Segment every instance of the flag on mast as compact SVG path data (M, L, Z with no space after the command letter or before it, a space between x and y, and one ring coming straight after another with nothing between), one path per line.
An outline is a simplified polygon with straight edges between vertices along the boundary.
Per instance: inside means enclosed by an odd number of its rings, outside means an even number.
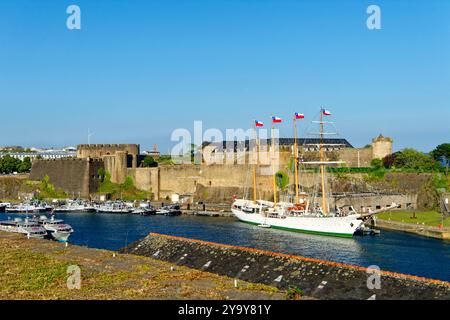
M272 123L281 123L282 121L283 120L279 117L273 116L272 119Z
M322 110L323 115L327 116L331 116L331 112L329 110L323 109Z
M304 119L305 118L304 114L296 112L295 113L295 119Z
M264 123L260 121L256 120L255 121L255 126L258 127L263 127L264 125Z

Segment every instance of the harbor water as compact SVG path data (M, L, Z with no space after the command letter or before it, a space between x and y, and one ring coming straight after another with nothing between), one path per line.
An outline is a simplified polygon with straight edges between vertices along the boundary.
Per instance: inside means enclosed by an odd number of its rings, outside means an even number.
M111 250L117 250L135 241L144 237L151 232L180 236L208 241L260 249L351 264L366 267L374 265L378 266L383 270L404 273L436 279L450 281L450 242L403 233L382 230L381 235L348 238L337 238L303 234L263 228L242 223L233 218L216 217L181 216L175 217L85 213L72 213L68 214L56 214L57 218L63 219L73 227L75 231L68 242L78 245ZM24 215L1 214L1 219L20 217L24 218Z

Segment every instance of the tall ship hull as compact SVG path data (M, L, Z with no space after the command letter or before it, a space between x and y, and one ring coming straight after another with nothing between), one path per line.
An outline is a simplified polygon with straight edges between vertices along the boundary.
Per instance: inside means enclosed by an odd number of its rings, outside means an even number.
M255 213L247 213L238 209L232 209L233 213L238 220L251 224L289 231L296 232L328 236L343 237L352 237L357 229L362 225L362 220L357 220L360 216L359 214L342 217L324 217L302 216L285 216L284 218L276 217L266 217L263 215Z

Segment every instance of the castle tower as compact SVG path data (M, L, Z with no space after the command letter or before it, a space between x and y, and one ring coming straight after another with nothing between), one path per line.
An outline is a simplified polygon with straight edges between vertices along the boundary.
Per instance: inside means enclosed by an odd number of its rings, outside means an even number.
M388 137L384 137L381 133L378 137L373 139L372 142L372 159L382 159L388 155L392 154L393 150L393 139Z

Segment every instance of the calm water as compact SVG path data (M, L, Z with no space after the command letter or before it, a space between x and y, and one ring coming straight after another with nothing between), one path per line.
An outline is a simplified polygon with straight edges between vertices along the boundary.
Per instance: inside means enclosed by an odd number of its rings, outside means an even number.
M187 237L209 241L255 248L352 264L363 266L378 265L380 269L450 281L450 242L428 238L397 232L382 231L380 236L372 237L356 237L352 239L326 237L294 233L272 229L264 229L242 223L231 218L181 216L177 217L124 215L79 213L58 214L57 217L63 219L75 228L75 232L70 239L70 243L97 248L116 250L153 232ZM14 216L6 213L1 216Z

